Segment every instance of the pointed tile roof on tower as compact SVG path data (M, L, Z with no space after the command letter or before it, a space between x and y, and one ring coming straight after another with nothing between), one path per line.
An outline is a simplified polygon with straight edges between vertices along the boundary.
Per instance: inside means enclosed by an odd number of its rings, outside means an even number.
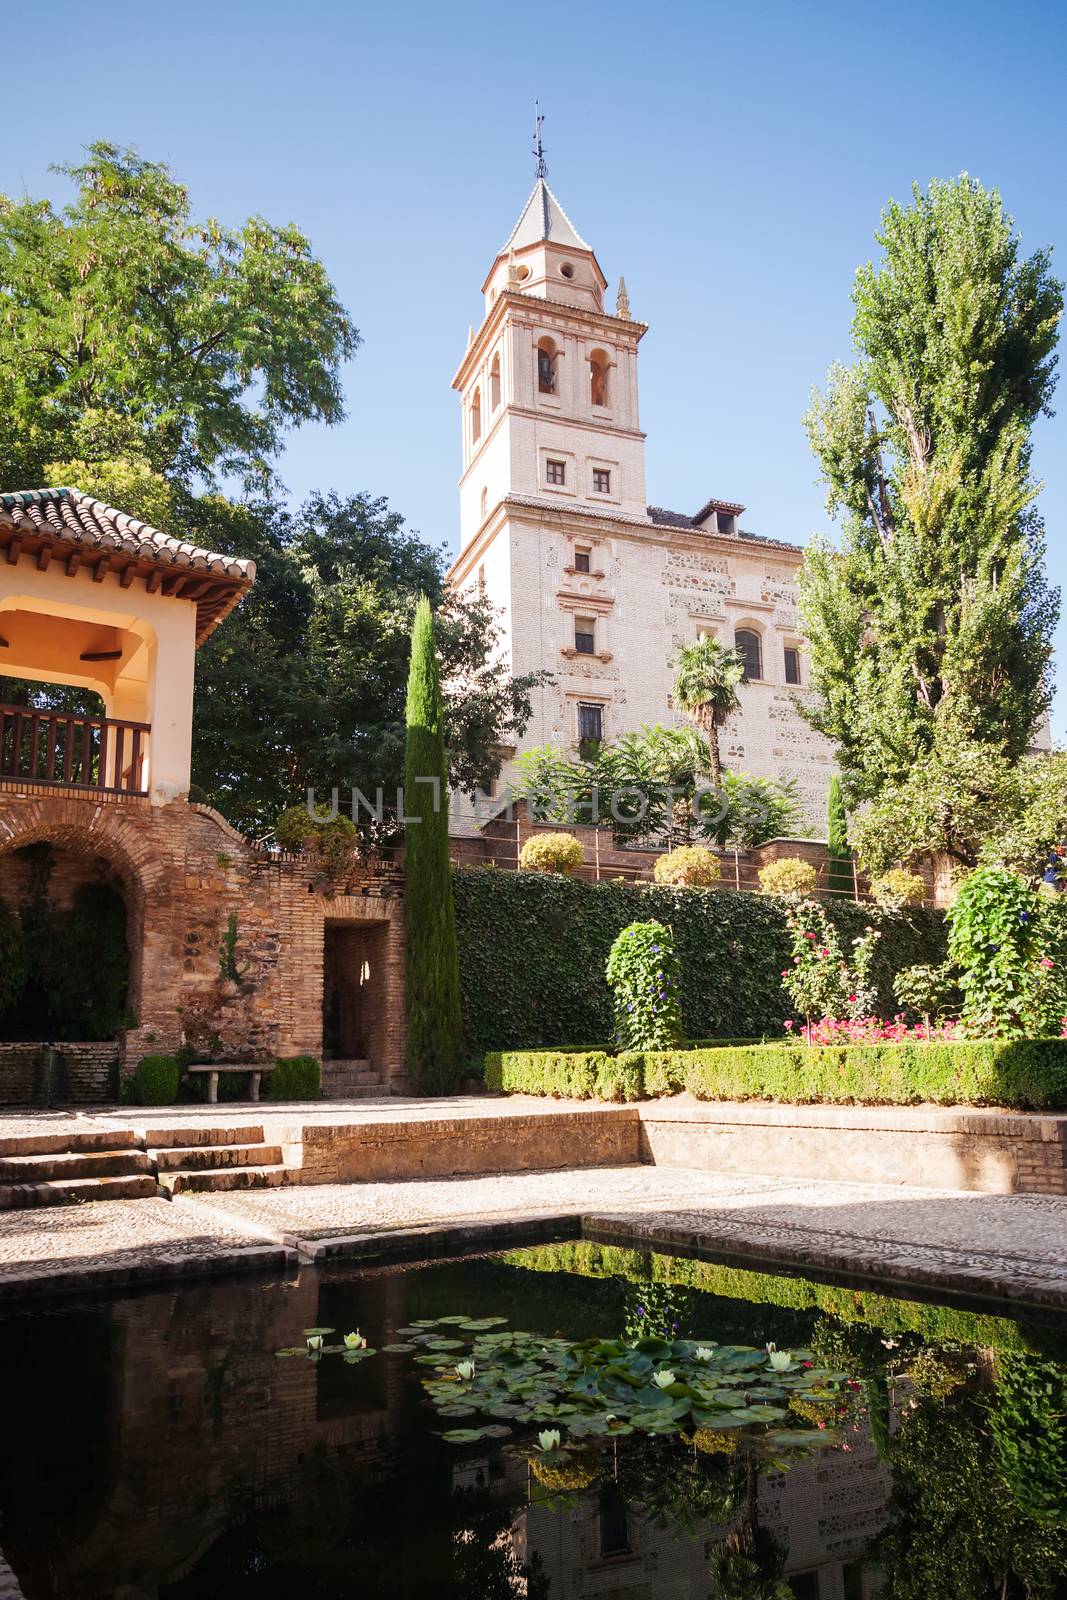
M546 240L565 246L590 251L591 247L579 235L544 178L539 177L518 221L500 254Z

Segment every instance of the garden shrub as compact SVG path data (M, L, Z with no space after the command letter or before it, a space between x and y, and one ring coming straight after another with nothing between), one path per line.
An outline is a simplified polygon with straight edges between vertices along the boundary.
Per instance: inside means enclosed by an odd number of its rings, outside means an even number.
M275 825L275 837L282 848L289 851L306 850L316 861L325 883L343 880L351 871L358 845L358 831L351 817L318 807L313 815L305 804L289 807L279 816Z
M784 986L800 1016L806 1019L819 1018L838 1020L870 1017L876 1009L878 994L870 976L876 947L881 935L879 928L870 928L851 941L851 966L846 958L842 942L826 908L814 900L790 901L786 919L791 939L792 965L781 973Z
M134 1072L123 1084L122 1097L124 1102L135 1105L148 1106L172 1105L177 1101L180 1076L179 1062L176 1057L168 1055L151 1055L141 1059Z
M876 903L886 910L898 910L906 905L922 903L925 895L925 882L921 875L902 868L891 868L873 880L871 884L871 893Z
M948 912L948 952L957 969L964 998L961 1020L970 1032L1020 1037L1036 1029L1035 1002L1040 975L1041 945L1038 932L1036 892L1017 875L997 866L974 869L963 881Z
M319 1061L311 1056L304 1055L278 1059L276 1067L266 1080L268 1099L276 1101L314 1100L321 1097L321 1070Z
M679 1006L680 970L670 930L662 923L652 920L630 924L620 932L610 951L606 968L606 976L614 998L615 1038L622 1047L630 1049L667 1048L680 1042L683 1036Z
M759 870L758 876L761 894L772 896L786 896L812 893L816 888L817 876L814 866L798 857L786 857L769 863Z
M579 840L571 834L560 832L552 832L529 837L521 847L518 860L519 870L548 874L571 875L584 862L584 850Z
M716 853L703 846L682 846L659 856L654 863L654 878L657 883L690 888L712 887L721 880L722 870L720 858Z
M486 1055L486 1083L491 1090L575 1098L639 1099L685 1091L702 1100L775 1100L783 1103L992 1105L1031 1110L1067 1108L1067 1039L1003 1040L986 1039L924 1043L812 1046L789 1042L719 1048L631 1052L613 1058L600 1051L584 1054L538 1051L493 1052Z
M710 893L652 884L605 881L595 884L548 874L457 867L453 879L464 1023L470 1053L516 1048L603 1048L612 1040L613 1000L604 973L609 950L623 926L652 918L670 926L684 979L680 1002L684 1037L695 1040L757 1040L782 1036L785 1020L795 1014L780 977L791 956L785 902L775 897L733 892ZM898 1008L891 983L901 968L945 959L943 913L923 906L894 916L843 900L828 905L829 922L847 944L876 924L880 932L870 970L880 1016L891 1016Z

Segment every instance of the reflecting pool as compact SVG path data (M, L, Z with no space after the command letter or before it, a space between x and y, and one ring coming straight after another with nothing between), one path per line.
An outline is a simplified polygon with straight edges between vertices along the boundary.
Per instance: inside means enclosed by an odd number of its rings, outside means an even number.
M500 1600L867 1600L1061 1600L1067 1592L1067 1331L1049 1318L1020 1320L845 1286L578 1241L424 1266L296 1272L286 1281L238 1278L14 1311L0 1319L0 1596L40 1600Z

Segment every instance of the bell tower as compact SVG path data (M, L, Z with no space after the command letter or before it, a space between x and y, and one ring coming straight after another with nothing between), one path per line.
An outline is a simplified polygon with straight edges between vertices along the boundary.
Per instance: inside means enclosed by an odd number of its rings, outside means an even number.
M644 443L638 414L637 347L646 327L631 318L624 284L620 282L615 315L605 309L606 280L592 247L580 236L546 181L539 145L536 183L512 232L497 255L483 284L484 316L452 384L462 398L463 466L460 487L460 547L464 550L511 497L535 498L565 513L568 506L581 505L646 518Z

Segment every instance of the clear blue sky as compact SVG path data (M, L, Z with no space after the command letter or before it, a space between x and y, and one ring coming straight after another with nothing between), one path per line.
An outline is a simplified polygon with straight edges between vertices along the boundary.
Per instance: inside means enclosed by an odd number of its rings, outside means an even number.
M126 0L46 0L24 7L7 0L0 10L10 93L0 139L0 189L63 195L47 167L96 137L136 145L190 185L196 210L235 223L254 211L310 234L365 339L346 376L349 416L343 427L305 429L292 438L281 470L294 497L315 486L382 493L430 540L456 544L459 407L449 383L481 308L479 285L532 187L532 99L542 100L550 183L613 282L624 273L635 315L650 323L640 359L650 501L691 512L712 494L745 502L749 529L802 542L825 520L799 416L832 358L848 358L849 290L856 265L871 256L880 207L918 182L966 170L1001 190L1030 250L1053 244L1060 276L1067 274L1067 95L1067 6L1023 0L1009 9L980 0L926 0L884 8L863 3L529 4L343 4L333 0L183 0L167 6ZM1067 586L1067 461L1063 415L1040 425L1036 458L1054 580ZM1058 738L1067 735L1067 691L1053 718Z

